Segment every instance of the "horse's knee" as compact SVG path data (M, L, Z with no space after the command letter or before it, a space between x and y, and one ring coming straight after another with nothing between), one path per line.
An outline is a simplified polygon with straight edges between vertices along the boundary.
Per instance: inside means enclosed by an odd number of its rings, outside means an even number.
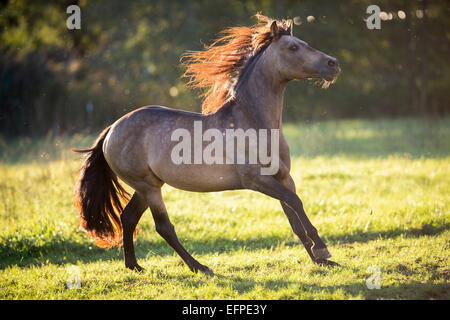
M169 237L173 234L175 230L173 225L169 222L170 223L155 223L155 228L158 234L165 239Z
M306 231L307 236L312 239L316 238L318 236L318 232L316 228L315 227L311 225Z

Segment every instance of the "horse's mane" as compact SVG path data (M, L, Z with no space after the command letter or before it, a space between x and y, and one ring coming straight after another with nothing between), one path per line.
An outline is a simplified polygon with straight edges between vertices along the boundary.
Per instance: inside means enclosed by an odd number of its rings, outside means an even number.
M210 45L205 47L203 51L188 51L182 56L183 64L186 68L185 77L189 78L188 86L201 89L205 89L202 95L204 99L202 106L202 113L212 113L216 111L227 102L233 99L235 95L235 89L241 75L241 72L249 61L272 42L273 38L271 34L270 25L275 21L281 33L288 33L291 26L291 20L275 20L259 14L254 15L258 21L255 25L248 27L234 27L228 28L220 33L221 36Z

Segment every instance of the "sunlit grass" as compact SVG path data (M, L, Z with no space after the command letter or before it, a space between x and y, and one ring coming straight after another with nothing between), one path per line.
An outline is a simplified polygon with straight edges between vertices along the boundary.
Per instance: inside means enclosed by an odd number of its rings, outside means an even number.
M0 299L300 299L449 299L450 255L449 211L450 177L449 149L443 136L448 136L448 129L427 131L425 127L413 129L435 142L417 140L415 147L410 140L411 126L418 126L418 120L376 122L345 121L318 125L290 125L285 128L295 156L292 165L292 172L308 215L329 247L333 257L342 267L327 268L314 265L293 233L277 201L251 191L232 191L216 193L188 193L166 186L163 191L170 217L183 244L201 262L211 267L217 275L213 277L192 274L182 261L155 231L151 215L148 211L143 216L136 246L139 263L148 270L141 275L124 269L121 251L97 249L78 227L77 214L72 202L72 192L80 162L62 156L57 149L46 161L29 162L4 159L0 171ZM373 264L381 270L381 289L368 290L365 280L372 274L367 270ZM72 264L80 268L81 289L67 289ZM364 138L382 139L385 147L379 156L373 156L380 147L372 139L362 144L358 155L355 140ZM322 145L310 154L301 154L313 141L305 141L304 135L317 138ZM374 130L377 126L385 131L397 132L391 140L394 145L404 141L398 153L381 132ZM342 142L342 152L338 152L335 143L344 136L349 143ZM32 159L35 150L16 158ZM88 145L92 138L79 138ZM336 150L329 154L325 150Z

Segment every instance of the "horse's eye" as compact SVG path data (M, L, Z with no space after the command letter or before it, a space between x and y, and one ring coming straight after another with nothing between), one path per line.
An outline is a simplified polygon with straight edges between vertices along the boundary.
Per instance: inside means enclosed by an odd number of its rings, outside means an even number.
M299 48L298 47L297 45L293 45L289 47L289 50L294 51L295 51Z

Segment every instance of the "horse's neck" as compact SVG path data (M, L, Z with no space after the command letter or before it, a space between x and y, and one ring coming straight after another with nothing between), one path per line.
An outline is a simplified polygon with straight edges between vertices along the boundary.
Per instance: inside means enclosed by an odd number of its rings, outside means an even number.
M243 108L244 113L254 122L255 120L257 126L263 128L270 128L277 129L281 128L284 93L287 81L282 81L276 78L276 74L266 67L264 59L260 59L247 78L245 83L236 94L236 103L239 104L239 108Z

